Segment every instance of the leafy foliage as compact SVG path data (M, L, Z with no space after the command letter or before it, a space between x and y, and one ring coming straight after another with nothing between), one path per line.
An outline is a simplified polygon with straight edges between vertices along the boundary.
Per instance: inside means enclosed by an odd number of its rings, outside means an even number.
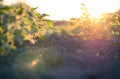
M24 41L28 41L34 44L36 43L35 38L38 38L36 37L43 39L41 38L46 38L43 36L47 35L48 36L51 31L50 29L52 28L52 21L49 20L44 17L49 16L46 14L41 14L35 11L38 8L32 8L26 5L26 4L21 3L19 4L14 4L10 6L0 4L0 53L2 54L10 52L12 50L16 50L16 48L24 43Z
M82 38L86 40L102 37L102 38L106 38L106 39L110 40L116 44L120 44L120 13L119 15L120 11L119 9L117 12L113 13L107 13L103 14L100 18L92 18L91 19L90 14L85 4L82 3L81 6L82 15L78 18L71 18L70 23L71 25L75 27L71 32L75 34L80 36Z
M110 34L111 38L115 44L116 43L118 45L120 45L120 15L114 15L112 18L112 20L110 28Z
M82 38L86 40L88 39L95 34L94 33L96 30L94 26L95 26L95 21L90 18L90 13L89 13L88 9L85 4L83 4L83 3L81 4L81 11L82 11L82 15L79 18L73 19L74 22L73 24L77 27L72 32L76 32L77 31L78 35L80 35ZM74 24L75 23L75 24Z

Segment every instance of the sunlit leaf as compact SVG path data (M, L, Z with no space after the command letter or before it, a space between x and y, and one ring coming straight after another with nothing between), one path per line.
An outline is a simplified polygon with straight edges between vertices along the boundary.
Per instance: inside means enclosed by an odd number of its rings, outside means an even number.
M48 28L52 28L53 26L53 22L52 21L48 21Z
M47 40L46 39L46 38L47 37L43 36L38 37L43 41Z
M32 8L28 6L25 4L19 4L19 3L11 6L10 4L9 6L3 5L0 4L0 16L1 14L0 19L1 19L0 22L0 47L1 45L0 50L0 52L10 52L12 50L16 50L18 46L24 45L22 44L26 41L32 42L30 43L35 44L35 42L34 38L40 37L40 39L45 41L46 39L46 37L48 37L50 32L49 32L53 25L52 21L48 20L47 21L45 17L49 15L45 14L41 14L36 11L34 11L38 8L36 7L37 8Z
M24 8L20 7L19 6L17 14L20 15L23 13L23 9Z
M32 12L38 8L38 7L34 8L31 8L31 10Z

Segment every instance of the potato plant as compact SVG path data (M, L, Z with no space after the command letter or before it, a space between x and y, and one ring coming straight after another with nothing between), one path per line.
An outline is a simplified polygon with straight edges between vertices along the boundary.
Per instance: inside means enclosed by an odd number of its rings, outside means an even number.
M32 8L25 4L21 3L18 4L11 5L9 6L0 4L0 54L3 54L8 53L12 50L16 50L18 48L16 47L22 46L25 41L28 41L34 44L35 42L35 38L37 38L37 37L42 39L47 33L47 37L51 31L52 25L52 21L49 21L51 20L44 18L49 15L45 14L41 14L35 11L38 8Z

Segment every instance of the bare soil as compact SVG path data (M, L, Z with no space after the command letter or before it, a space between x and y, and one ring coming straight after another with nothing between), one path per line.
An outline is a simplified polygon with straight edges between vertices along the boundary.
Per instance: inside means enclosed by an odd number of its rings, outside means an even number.
M52 70L51 69L50 74L52 73L56 78L57 79L91 79L120 79L120 57L120 47L118 46L113 45L112 41L109 40L103 37L92 37L92 39L87 40L83 40L79 37L77 36L69 35L63 34L65 35L59 35L53 34L51 37L51 41L60 52L61 50L61 54L63 58L63 63L58 69Z

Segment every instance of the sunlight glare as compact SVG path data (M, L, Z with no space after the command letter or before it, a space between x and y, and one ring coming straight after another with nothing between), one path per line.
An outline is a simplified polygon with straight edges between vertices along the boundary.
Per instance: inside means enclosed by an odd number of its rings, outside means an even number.
M50 19L57 20L68 20L72 17L76 17L76 18L80 16L81 12L80 10L80 6L81 0L80 1L78 0L73 1L75 0L35 0L37 1L33 3L33 0L26 0L26 2L30 5L34 6L38 6L38 11L42 13L46 13L50 15Z
M29 68L34 68L38 63L38 61L36 60L34 60L29 63Z
M90 1L85 0L87 1L85 3L87 8L88 8L90 14L90 18L91 17L99 18L103 13L111 13L117 11L119 7L119 3L118 5L119 1L117 0L88 0Z
M104 13L109 13L114 12L120 7L119 2L120 4L120 0L34 0L36 1L30 0L4 0L5 3L8 4L18 1L26 2L28 4L33 7L38 7L37 11L38 10L41 13L46 13L50 15L50 19L55 20L69 20L71 18L76 18L80 17L82 13L81 14L80 5L82 3L84 3L88 9L91 16L92 17L100 17L100 15L102 15Z
M3 2L8 5L14 3L18 2L15 0L4 0Z

